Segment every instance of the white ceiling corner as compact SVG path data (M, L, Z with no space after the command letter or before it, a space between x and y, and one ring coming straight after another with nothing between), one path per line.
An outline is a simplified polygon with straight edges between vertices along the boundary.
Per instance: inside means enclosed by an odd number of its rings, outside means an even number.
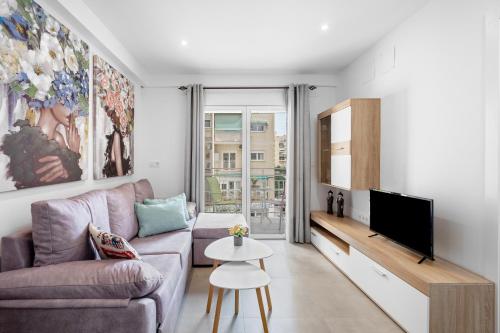
M96 39L91 42L98 44L99 48L105 50L109 54L99 55L105 58L109 55L114 59L108 59L112 64L117 62L120 69L124 71L138 84L143 85L144 83L143 79L147 72L135 57L127 48L101 20L82 0L57 0L58 3L80 24Z

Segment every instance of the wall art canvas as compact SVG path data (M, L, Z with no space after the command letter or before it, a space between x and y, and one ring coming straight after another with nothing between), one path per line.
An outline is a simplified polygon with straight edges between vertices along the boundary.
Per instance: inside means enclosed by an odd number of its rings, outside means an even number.
M81 180L87 177L89 89L89 56L88 45L35 2L28 0L0 0L0 192Z
M93 55L94 94L94 178L99 179L129 175L133 175L134 149L133 140L134 118L134 87L131 81L99 56Z

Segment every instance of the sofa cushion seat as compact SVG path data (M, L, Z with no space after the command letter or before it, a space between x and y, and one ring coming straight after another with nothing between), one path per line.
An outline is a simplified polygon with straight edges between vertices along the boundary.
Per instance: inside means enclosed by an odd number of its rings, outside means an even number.
M0 299L114 299L125 299L142 297L149 294L155 290L162 284L163 278L162 274L150 264L136 260L90 260L86 261L76 261L40 267L27 268L0 273Z
M144 255L143 260L157 269L163 275L163 282L157 289L147 296L155 301L157 312L157 322L159 323L163 321L174 294L177 285L182 276L182 270L180 262L180 254L162 254L160 255Z
M182 267L186 264L190 253L192 241L191 233L180 230L180 231L169 232L147 237L141 238L138 237L131 240L130 243L136 250L141 255L172 254L179 254Z

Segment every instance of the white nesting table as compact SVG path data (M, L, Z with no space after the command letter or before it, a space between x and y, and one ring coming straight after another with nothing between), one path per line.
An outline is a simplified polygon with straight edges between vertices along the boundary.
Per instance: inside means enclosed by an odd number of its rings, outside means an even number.
M245 289L255 289L256 291L259 308L262 322L265 333L268 333L267 323L263 305L262 297L260 288L268 286L271 280L268 274L258 267L246 262L229 262L220 266L213 271L209 279L210 285L219 288L218 293L215 318L214 317L213 333L217 333L220 317L220 313L222 305L223 295L224 289L230 289L235 290L235 293ZM235 306L235 313L238 313L238 304L236 301Z
M229 236L218 240L210 244L204 251L205 256L213 260L214 273L220 262L244 262L254 260L259 260L260 268L265 272L265 267L263 259L267 258L273 255L273 252L271 248L262 242L246 237L243 240L243 246L234 246L233 240L233 236ZM213 293L213 286L210 282L209 288L206 312L209 313L211 308ZM265 288L266 297L269 311L272 311L272 305L270 293L268 285L266 285ZM235 288L235 304L236 312L237 314L239 295L238 288Z

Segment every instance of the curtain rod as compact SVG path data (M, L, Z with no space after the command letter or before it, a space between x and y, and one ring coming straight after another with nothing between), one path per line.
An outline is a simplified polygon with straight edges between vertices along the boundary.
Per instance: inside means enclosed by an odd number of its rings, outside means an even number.
M205 90L209 90L213 89L214 90L218 89L223 90L230 90L232 89L237 90L242 89L240 90L249 89L288 89L290 86L208 86L203 88ZM166 88L176 88L183 91L187 90L187 86L178 86L174 85L168 86L142 86L141 84L141 88L155 88L159 89ZM314 90L321 87L337 88L337 85L312 85L308 88L311 90Z
M215 86L211 87L203 87L204 90L248 90L257 89L255 90L264 89L287 89L290 87L288 86ZM181 86L177 88L183 91L187 89L187 87L185 86ZM313 85L312 85L308 88L311 90L315 90L317 87Z

